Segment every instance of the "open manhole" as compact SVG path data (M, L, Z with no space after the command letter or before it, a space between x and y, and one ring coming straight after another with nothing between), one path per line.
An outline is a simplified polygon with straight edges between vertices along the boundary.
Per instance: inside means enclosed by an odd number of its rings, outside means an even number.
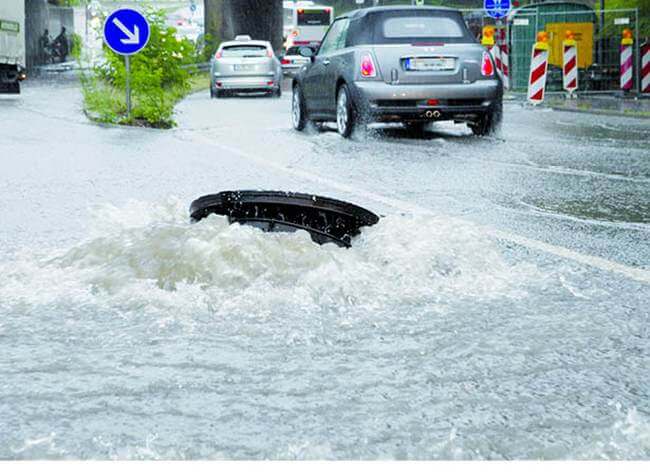
M251 225L269 232L294 232L298 230L306 230L310 235L312 240L318 244L333 243L343 247L350 247L352 238L360 233L361 227L374 225L379 221L379 217L366 209L350 203L330 198L307 194L275 191L224 191L219 193L198 198L190 205L190 214L193 221L198 221L213 213L228 217L230 223L237 223Z

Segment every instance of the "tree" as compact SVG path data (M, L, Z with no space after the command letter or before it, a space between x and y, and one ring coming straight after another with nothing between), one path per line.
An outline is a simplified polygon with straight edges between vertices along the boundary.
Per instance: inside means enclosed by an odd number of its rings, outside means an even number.
M605 10L620 9L633 9L638 8L639 16L639 27L640 31L638 35L641 39L650 37L650 0L605 0Z
M233 39L235 35L246 34L255 39L270 41L276 51L282 48L283 0L204 0L205 8L205 36L212 52L219 42Z

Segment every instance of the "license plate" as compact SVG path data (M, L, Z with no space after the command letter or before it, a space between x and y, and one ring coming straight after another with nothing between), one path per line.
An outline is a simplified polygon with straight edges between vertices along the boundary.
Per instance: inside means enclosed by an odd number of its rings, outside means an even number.
M405 66L407 71L438 71L453 70L455 67L455 58L447 58L441 57L439 58L407 58L405 61Z
M233 65L234 72L235 71L251 71L255 69L255 65L241 64L239 65Z

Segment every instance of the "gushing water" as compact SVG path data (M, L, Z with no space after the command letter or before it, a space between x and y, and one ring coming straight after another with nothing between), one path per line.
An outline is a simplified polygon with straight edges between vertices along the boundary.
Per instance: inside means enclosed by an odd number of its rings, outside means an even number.
M649 457L648 422L629 391L646 392L648 353L644 338L620 331L623 314L591 319L609 295L595 284L583 283L579 272L564 268L539 269L514 250L487 237L479 228L447 217L388 216L356 238L351 249L315 245L306 233L265 233L249 226L229 225L224 217L212 216L198 223L190 224L185 205L173 199L162 205L134 202L120 208L109 206L97 210L89 237L67 249L25 250L0 265L0 343L4 350L0 359L0 458L70 457L93 458L560 458L569 457L602 458ZM629 350L625 363L611 357L623 348Z

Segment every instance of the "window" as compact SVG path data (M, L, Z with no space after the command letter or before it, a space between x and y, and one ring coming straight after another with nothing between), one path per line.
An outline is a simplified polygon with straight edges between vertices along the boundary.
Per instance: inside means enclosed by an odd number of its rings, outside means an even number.
M349 24L349 20L344 18L334 22L326 35L322 43L318 52L318 56L330 54L337 50L345 47L346 36Z
M291 46L293 47L289 47L286 51L285 56L299 56L300 54L300 46Z
M319 10L307 10L299 9L298 11L297 20L298 26L325 26L330 24L331 10L327 9Z
M439 17L399 17L386 19L383 26L383 30L385 38L462 38L464 33L460 25L451 18Z
M436 42L451 43L473 43L477 41L465 24L461 14L453 11L420 9L411 9L407 10L401 10L371 12L366 15L358 25L352 25L350 44L399 44Z
M262 57L267 55L267 50L266 46L260 45L243 45L239 46L229 46L223 48L222 53L223 57Z

